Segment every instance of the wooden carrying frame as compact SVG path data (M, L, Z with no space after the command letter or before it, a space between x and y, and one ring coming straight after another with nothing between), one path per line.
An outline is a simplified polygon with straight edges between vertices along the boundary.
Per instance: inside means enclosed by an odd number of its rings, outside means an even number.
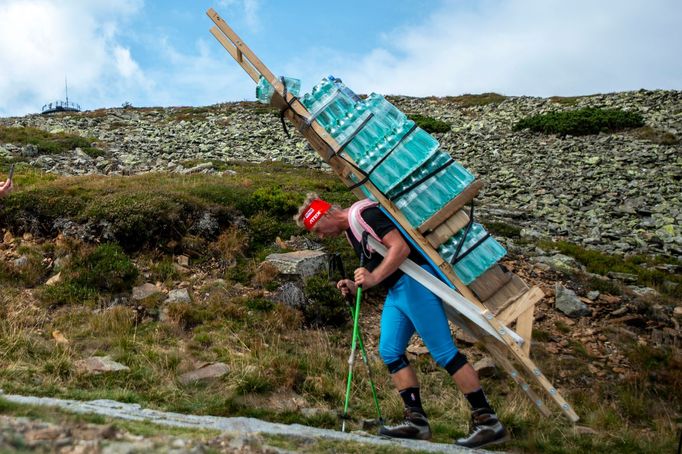
M411 238L440 269L462 296L476 305L492 328L500 334L501 341L488 334L476 323L446 311L450 320L456 319L456 323L482 343L500 367L507 371L544 416L549 416L551 412L534 389L540 390L556 403L571 422L577 422L579 417L529 357L533 321L534 305L545 296L538 287L528 288L521 279L497 265L467 287L456 275L451 265L442 259L435 249L469 221L464 208L480 191L483 182L475 181L458 196L415 230L396 207L357 168L349 157L341 158L337 153L340 149L339 145L316 120L310 121L311 114L296 97L286 91L280 79L273 74L229 26L213 9L208 9L207 14L215 24L209 31L257 84L263 76L275 89L271 103L282 110L285 116L298 130L324 160L360 200L367 197L355 183L364 180L363 186L400 225ZM508 333L507 326L515 322L515 331L524 339L523 346L519 346Z

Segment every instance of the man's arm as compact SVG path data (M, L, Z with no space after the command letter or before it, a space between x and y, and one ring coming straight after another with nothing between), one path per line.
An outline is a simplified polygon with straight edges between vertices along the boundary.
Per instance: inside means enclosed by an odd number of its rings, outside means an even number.
M387 253L378 267L371 272L364 268L359 268L355 270L354 278L357 285L362 285L363 289L367 289L377 285L396 271L399 267L410 254L410 248L403 238L398 229L394 229L385 235L382 240L387 249Z

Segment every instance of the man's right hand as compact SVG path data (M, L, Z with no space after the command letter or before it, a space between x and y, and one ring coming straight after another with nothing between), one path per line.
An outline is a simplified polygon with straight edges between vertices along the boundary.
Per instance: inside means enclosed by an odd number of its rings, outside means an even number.
M336 286L341 292L344 297L351 295L355 295L357 291L357 287L353 280L347 279L343 279L338 281Z

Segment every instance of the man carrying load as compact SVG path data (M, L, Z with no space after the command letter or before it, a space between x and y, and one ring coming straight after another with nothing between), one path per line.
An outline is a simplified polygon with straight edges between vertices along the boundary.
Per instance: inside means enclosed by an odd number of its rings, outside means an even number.
M428 289L397 268L409 258L431 274L436 274L424 257L410 245L393 222L380 210L377 204L367 199L355 203L349 208L344 209L320 199L314 194L309 194L294 219L298 224L322 238L339 236L344 233L358 255L366 254L366 265L355 270L354 280L343 279L336 284L343 295L354 295L359 285L365 290L378 285L384 286L388 291L382 312L379 352L404 403L404 421L398 425L381 427L379 434L390 437L428 440L432 436L427 416L422 406L418 379L405 354L408 343L415 331L419 334L437 364L447 371L470 403L472 410L470 431L467 436L456 440L456 444L474 448L502 442L508 438L505 430L483 392L477 373L454 344L441 300ZM364 231L388 248L385 258L376 253L369 255L362 241Z

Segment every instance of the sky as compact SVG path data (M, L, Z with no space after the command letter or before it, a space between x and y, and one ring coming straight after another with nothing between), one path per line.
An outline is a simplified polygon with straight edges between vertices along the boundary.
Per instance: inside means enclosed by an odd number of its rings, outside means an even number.
M682 0L349 0L333 2L291 0L0 0L0 117L37 113L45 103L65 99L64 86L68 78L69 100L80 104L84 110L120 106L127 101L134 106L200 106L223 102L255 99L255 85L209 32L213 23L204 13L212 6L275 74L299 78L306 92L323 77L333 73L356 92L426 96L440 96L495 92L506 95L571 96L641 89L682 89Z

